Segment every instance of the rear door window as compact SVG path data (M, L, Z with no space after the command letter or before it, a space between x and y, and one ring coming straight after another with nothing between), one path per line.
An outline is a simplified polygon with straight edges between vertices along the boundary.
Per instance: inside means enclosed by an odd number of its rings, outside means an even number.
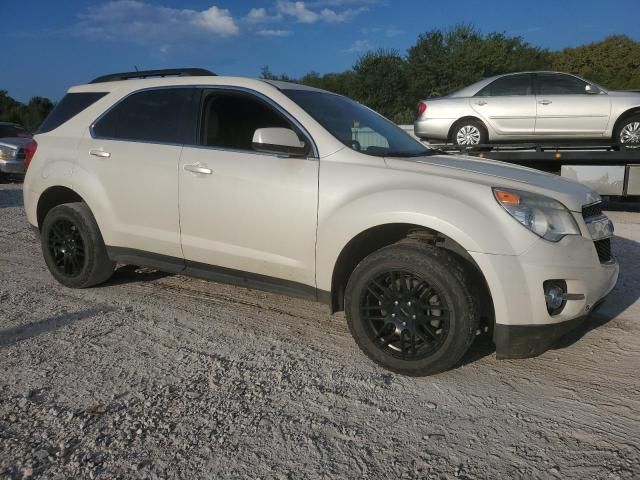
M533 95L532 77L529 73L523 75L509 75L498 79L493 82L480 91L476 96L518 96Z
M183 144L192 144L196 142L197 105L195 88L162 88L134 93L124 99L99 119L93 127L93 132L96 137L120 140L139 141L158 143Z
M87 108L101 98L108 94L105 92L81 92L79 93L68 93L63 98L54 108L46 118L37 131L38 134L49 132L57 128Z

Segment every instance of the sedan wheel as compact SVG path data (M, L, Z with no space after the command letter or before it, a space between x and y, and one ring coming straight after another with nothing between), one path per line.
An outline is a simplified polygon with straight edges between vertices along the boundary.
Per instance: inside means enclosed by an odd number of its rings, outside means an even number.
M479 145L481 137L481 133L477 126L471 125L464 125L457 131L456 138L456 143L459 145Z
M626 124L621 130L619 136L620 143L631 146L640 146L640 121L634 121Z

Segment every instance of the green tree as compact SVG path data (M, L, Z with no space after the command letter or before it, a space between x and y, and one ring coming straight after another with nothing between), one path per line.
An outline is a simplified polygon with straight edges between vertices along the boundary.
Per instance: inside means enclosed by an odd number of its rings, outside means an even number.
M412 120L413 115L409 106L412 102L408 95L408 82L405 59L395 50L380 50L369 52L360 57L353 68L355 75L355 85L354 98L385 116L399 123L404 123Z
M50 100L42 97L33 97L26 105L16 101L8 95L6 91L0 89L0 121L22 124L28 131L35 131L53 108L54 106Z
M601 84L609 89L640 89L640 42L636 42L626 36L609 36L603 40L574 48L568 48L553 54L553 69L578 75Z
M410 95L415 102L420 98L445 95L479 80L490 76L517 71L548 69L551 64L551 53L547 50L532 46L519 37L511 37L501 33L491 33L484 35L472 26L458 25L447 31L433 30L420 35L415 45L409 48L407 58L407 71Z

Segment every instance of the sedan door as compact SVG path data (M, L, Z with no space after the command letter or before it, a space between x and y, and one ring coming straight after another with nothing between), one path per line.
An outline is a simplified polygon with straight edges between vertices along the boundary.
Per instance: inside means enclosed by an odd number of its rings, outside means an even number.
M518 137L534 136L535 126L536 107L531 74L514 74L500 77L484 88L469 100L471 108L499 135Z
M536 136L589 137L597 137L604 134L608 124L611 109L609 96L596 87L581 79L571 75L554 73L539 73L535 75L537 108L536 131ZM589 87L592 93L588 93L587 86Z
M251 145L255 129L273 127L296 129L292 119L283 111L266 99L249 92L221 89L210 89L204 94L200 146L184 147L180 162L180 217L182 246L188 268L225 275L227 280L247 279L273 285L273 280L278 278L280 287L295 292L296 288L290 282L315 287L315 250L317 215L319 162L317 158L297 158L255 151ZM299 133L306 143L312 141Z

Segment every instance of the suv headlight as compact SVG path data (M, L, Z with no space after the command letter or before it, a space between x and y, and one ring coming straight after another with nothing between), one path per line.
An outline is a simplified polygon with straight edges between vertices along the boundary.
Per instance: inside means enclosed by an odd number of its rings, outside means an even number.
M581 235L580 230L571 212L561 203L551 198L531 193L514 190L507 190L494 188L493 193L499 204L518 222L542 238L553 242L557 242L567 235Z

